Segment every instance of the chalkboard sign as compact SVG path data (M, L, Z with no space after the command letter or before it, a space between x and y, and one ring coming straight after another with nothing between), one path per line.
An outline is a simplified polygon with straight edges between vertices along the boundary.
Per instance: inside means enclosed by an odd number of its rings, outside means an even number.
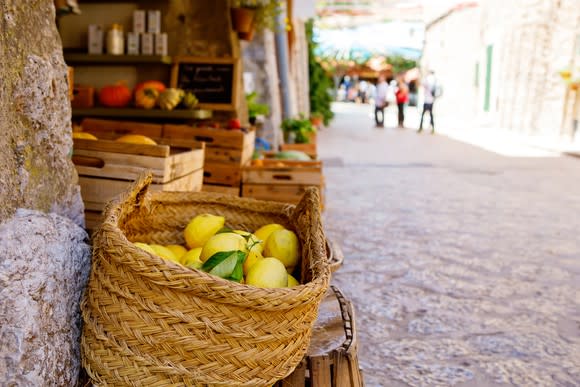
M235 98L238 85L237 68L237 60L232 58L211 58L189 57L175 57L171 78L171 86L192 91L199 100L199 107L203 108L219 110L236 110Z

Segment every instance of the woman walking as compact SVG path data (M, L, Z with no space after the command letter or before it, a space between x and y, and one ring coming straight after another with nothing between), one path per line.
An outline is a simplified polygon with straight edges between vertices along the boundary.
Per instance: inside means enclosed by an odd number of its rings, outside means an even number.
M409 89L404 80L403 76L398 76L397 81L396 99L398 110L398 128L404 129L404 111L406 103L409 101Z

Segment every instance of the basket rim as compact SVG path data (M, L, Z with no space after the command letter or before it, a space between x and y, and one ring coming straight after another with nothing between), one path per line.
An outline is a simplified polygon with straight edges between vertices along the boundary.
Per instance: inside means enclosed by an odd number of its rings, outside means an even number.
M240 304L259 309L276 307L282 309L291 309L311 299L313 303L327 290L330 280L330 269L326 259L326 237L323 242L324 252L323 256L310 262L310 269L312 273L312 281L289 288L263 288L231 281L169 261L140 249L127 239L119 224L127 214L123 214L124 198L118 198L107 205L103 222L95 234L95 256L104 255L96 253L113 247L112 238L104 237L105 234L113 234L118 238L116 248L120 245L129 254L123 254L123 259L114 259L118 254L106 254L119 264L126 267L145 281L159 282L159 273L163 273L167 286L177 291L188 292L195 288L197 295L201 294L223 304ZM222 194L198 192L155 192L146 194L142 204L146 206L180 204L197 204L218 205L233 209L285 216L290 220L291 213L296 209L296 205L269 202L248 198L235 197ZM264 202L274 208L278 208L279 212L271 210L261 210L254 206ZM212 297L211 286L219 287L221 295L217 297ZM219 200L227 197L228 203ZM189 200L182 200L185 196ZM202 288L208 288L207 292Z

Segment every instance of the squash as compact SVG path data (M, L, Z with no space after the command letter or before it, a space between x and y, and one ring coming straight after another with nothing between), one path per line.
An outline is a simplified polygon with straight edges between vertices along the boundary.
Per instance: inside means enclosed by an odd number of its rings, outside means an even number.
M174 109L181 101L184 95L184 91L180 89L173 88L169 88L162 92L159 96L158 100L158 104L161 109L170 111Z
M190 91L186 91L183 98L182 103L183 106L188 109L193 109L198 103L199 102L197 98L194 93Z
M115 141L119 142L136 144L149 145L157 145L157 143L152 139L146 136L137 134L128 134L116 139Z
M99 93L99 101L103 106L110 107L117 107L119 108L128 106L132 98L130 89L126 85L119 83L120 84L104 86Z
M146 88L142 88L138 90L135 94L135 106L141 108L147 109L151 109L155 107L156 103L159 96L159 91L153 88L147 87Z
M134 93L135 95L142 89L146 88L153 89L157 90L159 94L163 92L166 88L165 84L159 81L153 80L148 80L150 81L145 81L140 83L136 85L134 89Z

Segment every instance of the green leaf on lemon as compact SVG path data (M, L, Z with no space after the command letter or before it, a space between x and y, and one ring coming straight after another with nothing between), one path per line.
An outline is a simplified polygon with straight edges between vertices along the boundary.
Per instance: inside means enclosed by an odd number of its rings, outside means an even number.
M239 262L245 260L246 253L239 250L234 251L218 252L213 255L203 264L202 269L203 270L219 277L224 278L230 277Z

